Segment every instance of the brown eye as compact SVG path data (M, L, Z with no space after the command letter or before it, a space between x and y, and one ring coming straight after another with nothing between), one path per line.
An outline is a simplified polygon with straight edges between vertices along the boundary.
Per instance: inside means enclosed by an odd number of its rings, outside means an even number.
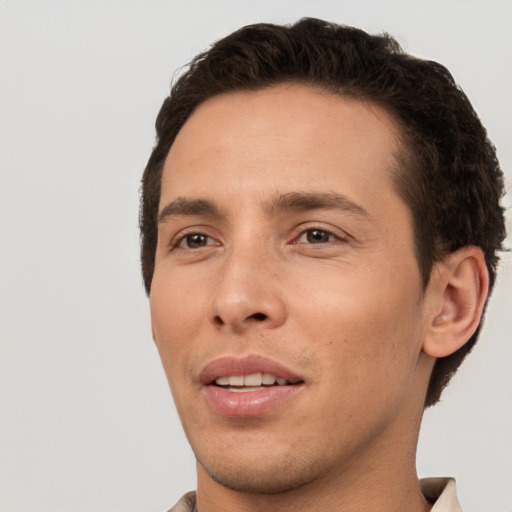
M304 231L299 240L300 243L321 244L327 243L333 241L335 238L333 234L327 231L318 229L310 229L305 231Z
M308 243L326 243L330 241L332 235L326 231L314 229L315 230L309 230L306 235Z
M194 249L199 248L210 245L209 240L211 238L206 235L198 233L193 233L185 236L181 239L178 245L182 248Z

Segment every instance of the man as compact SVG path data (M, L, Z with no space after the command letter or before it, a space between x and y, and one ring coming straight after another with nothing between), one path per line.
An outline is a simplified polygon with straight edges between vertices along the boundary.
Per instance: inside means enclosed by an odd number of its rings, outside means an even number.
M254 25L233 33L196 58L165 100L157 120L157 142L143 176L141 220L143 277L150 300L153 333L181 420L197 461L197 493L187 494L172 510L226 511L293 510L459 511L453 480L418 481L414 462L423 409L436 403L443 389L476 340L505 233L502 208L503 180L493 147L467 99L443 66L408 56L389 36L371 36L359 30L306 18L292 26Z

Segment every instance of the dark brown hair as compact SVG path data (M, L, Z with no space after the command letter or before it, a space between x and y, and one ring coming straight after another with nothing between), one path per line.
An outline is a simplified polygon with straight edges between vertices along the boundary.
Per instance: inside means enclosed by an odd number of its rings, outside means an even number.
M497 254L505 237L503 210L499 203L503 193L503 176L493 146L486 136L486 132L463 91L457 86L448 70L438 63L414 57L403 52L396 40L387 35L370 35L356 28L306 18L292 25L259 24L245 27L217 42L207 51L197 56L173 86L169 97L165 99L156 121L157 141L143 175L140 217L142 271L146 292L150 293L157 239L157 221L163 163L176 136L195 108L209 98L229 91L254 90L284 83L302 83L339 95L373 102L383 107L397 120L401 130L402 151L397 155L398 167L394 179L397 190L412 211L415 230L415 249L424 286L428 283L433 264L449 253L468 245L479 246L484 252L492 289L498 260ZM426 406L436 404L442 391L477 339L480 327L464 346L452 355L437 360L427 393Z

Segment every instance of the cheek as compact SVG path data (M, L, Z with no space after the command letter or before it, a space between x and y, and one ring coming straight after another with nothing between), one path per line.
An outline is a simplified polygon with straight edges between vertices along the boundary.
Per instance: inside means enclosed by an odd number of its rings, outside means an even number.
M307 332L307 338L314 341L314 352L328 366L330 375L334 375L338 386L352 388L372 386L376 389L390 380L410 377L420 348L418 328L420 288L415 285L417 275L410 281L398 282L386 272L380 272L378 279L374 272L358 272L355 268L353 272L339 273L331 272L328 279L317 279L317 287L297 291L296 308L302 310L301 318L302 330ZM305 308L299 297L309 296L308 307ZM337 274L340 279L333 279Z
M311 323L303 323L304 329L309 329L307 337L316 342L312 354L320 364L316 385L324 391L318 394L315 406L319 412L312 417L322 418L323 424L344 425L348 433L354 430L369 431L383 421L392 421L396 412L406 400L415 375L417 352L414 341L416 328L414 321L404 320L404 308L408 307L413 317L411 304L392 300L385 305L377 296L358 301L355 296L346 296L337 309L332 306L324 311L324 316L316 315L317 323L331 328L311 329ZM326 436L333 433L327 428Z
M153 280L150 299L151 320L154 340L158 350L171 387L176 380L185 376L195 339L199 336L202 324L204 324L206 301L204 293L201 286L191 286L191 282L184 283L182 278L176 278L171 275L166 275L165 279L157 270Z
M151 317L154 330L165 338L175 335L179 338L184 333L194 335L200 324L199 319L204 317L206 300L204 279L198 279L195 275L190 276L186 273L169 269L163 264L155 270L152 285L150 299Z

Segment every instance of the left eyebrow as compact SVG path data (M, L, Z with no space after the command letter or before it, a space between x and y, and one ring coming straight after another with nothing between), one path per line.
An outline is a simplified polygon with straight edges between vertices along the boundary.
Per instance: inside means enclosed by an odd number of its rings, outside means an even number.
M215 203L207 199L191 199L183 197L179 197L164 207L163 207L158 216L158 223L161 224L167 222L171 217L182 216L205 215L211 216L220 217L221 213Z
M300 211L320 209L336 209L353 213L366 219L373 222L373 218L365 208L343 195L335 193L288 192L277 196L270 201L264 204L264 209L270 214L288 211Z

